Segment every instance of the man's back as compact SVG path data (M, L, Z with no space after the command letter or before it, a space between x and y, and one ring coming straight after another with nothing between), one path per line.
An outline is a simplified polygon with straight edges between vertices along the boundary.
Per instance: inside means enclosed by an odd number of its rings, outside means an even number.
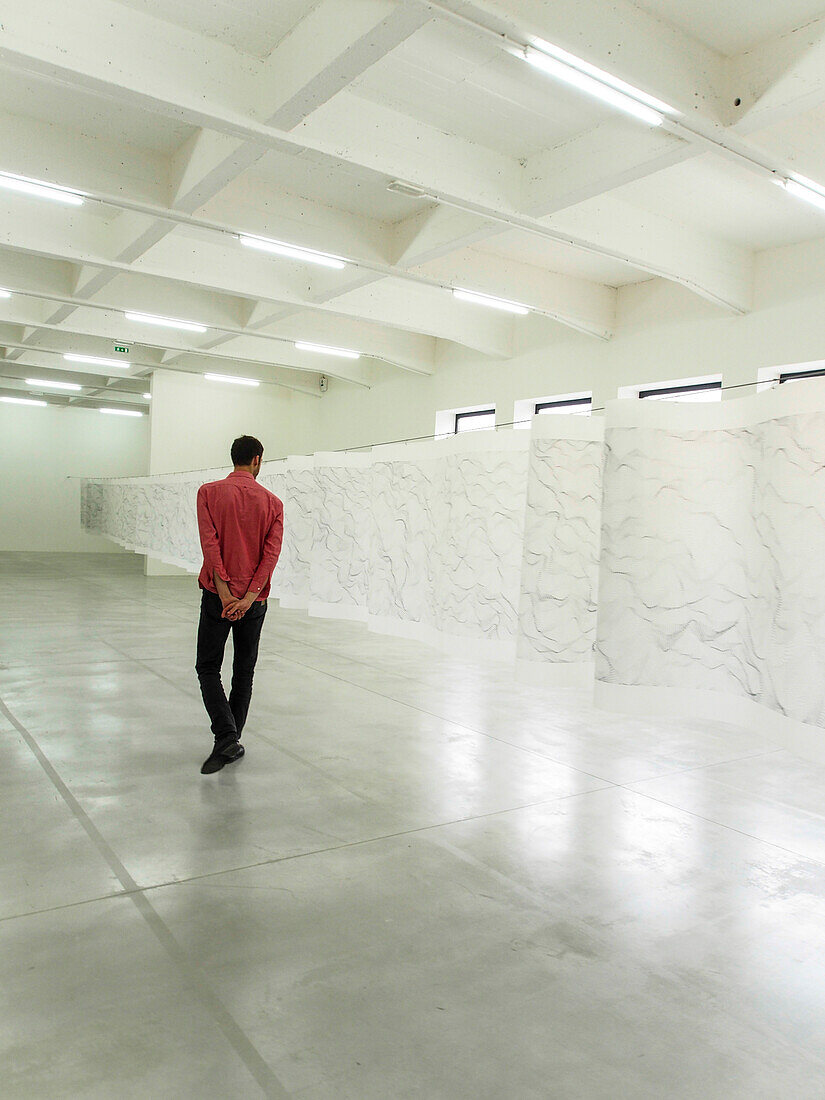
M233 595L241 596L251 587L258 587L253 581L262 581L259 600L268 598L271 574L280 551L283 529L283 506L279 498L257 483L252 474L236 470L224 479L201 486L197 496L198 521L204 553L204 564L198 581L202 588L215 593L214 572L226 580Z

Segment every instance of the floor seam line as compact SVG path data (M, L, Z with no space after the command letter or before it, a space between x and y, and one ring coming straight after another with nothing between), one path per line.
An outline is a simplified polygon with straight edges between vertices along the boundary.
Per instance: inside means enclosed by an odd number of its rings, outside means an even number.
M524 747L473 727L362 685L348 679L285 656L281 654L273 654L274 659L289 663L327 677L395 704L444 722L512 749L530 754L576 773L609 785L626 787L626 784L578 768L534 749ZM782 751L778 748L717 761L647 777L636 782L648 782L756 758ZM194 689L190 691L155 669L144 659L128 655L101 635L97 635L98 639L120 656L124 662L135 662L187 697L197 699L197 694ZM280 745L276 741L264 734L259 734L260 738L272 747L315 771L353 796L361 799L365 797L344 786L308 760ZM310 647L335 656L335 652L319 647ZM364 664L364 667L382 671L375 666Z
M377 807L379 804L351 790L330 776L320 768L296 753L283 747L266 734L259 733L255 736L261 739L277 751L299 762L305 766L323 776L325 780L337 786L352 796ZM197 699L197 694L193 687L191 691L167 677L140 658L130 658L125 659L134 661L181 693L193 699ZM111 642L104 643L117 652L122 653Z
M341 844L277 857L231 868L145 886L137 888L142 891L147 891L191 883L214 877L340 851L348 849L419 834L478 821L583 797L606 790L617 789L617 784L607 784L587 791L574 792L553 798L492 811L463 818L434 823L392 833L345 842Z
M541 759L613 786L624 786L619 782L575 767L537 750L521 746L490 733L476 729L463 723L383 693L327 671L282 655L278 653L277 659L305 668L391 702L444 722L514 749L537 756ZM637 781L644 782L676 775L686 774L699 770L773 754L782 750L778 747L754 753L677 770ZM318 648L320 652L340 656L331 650L326 650L321 647L310 647ZM383 671L375 666L365 664L364 667L374 668L379 672Z
M327 781L353 797L370 806L380 809L381 804L370 798L351 789L332 777L317 765L306 759L299 754L279 744L268 735L258 732L255 737L265 742L277 751L280 752L320 775Z
M218 1027L247 1070L260 1086L265 1095L280 1100L285 1100L289 1095L271 1068L208 983L198 975L163 920L153 907L115 852L96 827L29 730L15 716L0 696L0 710L18 731L44 771L95 847L123 887L157 940L176 964L185 983L212 1015Z
M616 781L576 767L538 750L519 745L490 733L480 730L395 697L357 683L346 678L278 653L270 655L263 654L314 672L403 707L521 752L529 754L597 781L614 786L625 786ZM148 671L190 698L197 698L195 691L188 690L150 666L145 659L129 656L99 634L98 639L121 656L124 660L138 663ZM649 777L637 782L646 782L749 759L781 751L777 748L758 753L726 759ZM310 762L284 748L271 738L261 733L260 738L277 750L316 770L330 782L337 782ZM335 652L319 646L313 646L287 635L287 640L336 656ZM367 668L382 672L379 667L362 662L355 662ZM340 787L355 797L364 798L339 783Z
M557 760L538 751L520 746L491 734L486 733L424 709L364 687L338 676L318 670L280 655L275 655L276 659L291 663L329 677L355 688L369 693L403 707L413 710L417 713L424 714L435 719L516 750L532 755L582 776L613 786L617 785L614 781ZM151 673L190 698L197 698L196 692L183 687L153 668L142 658L130 658L110 642L101 639L108 646L118 653L139 664ZM267 741L271 746L288 755L294 755L288 750L284 749L270 738L261 735L262 739ZM293 756L309 767L318 767L298 756Z
M26 912L8 914L0 918L0 924L11 921L23 919L61 911L86 905L128 896L130 892L124 889L106 894L48 907L33 910Z
M135 883L133 888L127 888L107 894L23 913L11 914L0 918L0 923L22 919L119 898L130 898L135 894L184 885L220 876L320 855L328 854L370 844L464 824L582 797L602 791L616 788L615 783L587 790L489 812L460 819L433 823L394 833L384 834L331 846L236 866L192 876L143 885Z
M499 743L578 773L606 783L614 783L606 778L565 763L536 750L517 745L495 735L474 728L402 700L397 699L334 674L278 654L277 659L305 668L375 696L456 727L463 730Z
M784 751L780 748L776 748L717 761L668 772L632 781L638 783L656 782L660 780L693 773L700 770L704 770L729 764L739 763Z
M757 843L762 844L800 859L825 867L825 859L803 853L757 836L735 826L727 824L675 804L664 799L623 784L615 784L616 789L622 789L629 793L643 797L664 806L749 839Z
M382 674L388 674L379 666L365 661L361 661L346 655L342 656L334 650L306 641L289 634L282 634L286 641L315 650L326 656L338 657L356 664L363 668L370 669ZM393 672L389 674L408 681L416 684L416 678L401 672ZM419 643L426 646L428 643ZM397 638L394 640L406 640Z

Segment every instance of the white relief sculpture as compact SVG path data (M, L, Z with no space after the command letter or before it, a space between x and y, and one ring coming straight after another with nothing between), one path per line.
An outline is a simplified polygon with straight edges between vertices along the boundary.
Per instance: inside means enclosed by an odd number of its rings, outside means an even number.
M664 707L754 724L766 737L825 760L825 685L821 671L825 664L825 383L811 381L715 406L647 406L642 402L616 402L607 417L596 661L597 700L601 705L647 711Z
M287 606L367 621L371 628L512 660L539 683L574 672L592 682L594 656L597 701L606 706L659 706L741 718L733 703L747 704L808 732L825 726L825 383L712 406L614 402L604 421L574 417L542 417L531 432L485 433L430 443L375 448L370 454L316 456L265 464L260 478L285 502L285 542L272 591ZM82 525L128 547L197 571L201 563L194 504L197 485L226 473L212 470L193 474L85 481L81 493Z
M593 678L593 646L596 638L596 597L598 584L603 452L601 421L568 421L572 438L557 437L563 428L554 421L535 424L531 449L522 565L517 654L521 669L540 682L548 665L559 666L559 671L580 671L579 683ZM576 683L576 678L571 675L567 682Z

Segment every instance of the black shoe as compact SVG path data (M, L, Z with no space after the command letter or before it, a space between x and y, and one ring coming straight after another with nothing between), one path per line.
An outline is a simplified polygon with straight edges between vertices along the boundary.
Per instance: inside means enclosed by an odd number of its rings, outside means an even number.
M215 751L206 759L201 768L201 774L211 774L220 770L227 764L237 761L244 755L245 751L244 746L237 742L231 744L219 752Z

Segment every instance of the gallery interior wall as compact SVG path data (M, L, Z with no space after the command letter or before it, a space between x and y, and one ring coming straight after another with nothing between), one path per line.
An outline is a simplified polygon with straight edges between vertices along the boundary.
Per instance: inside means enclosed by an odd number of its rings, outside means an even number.
M619 289L616 335L605 343L558 326L543 327L537 345L535 326L514 324L514 355L508 360L487 359L442 342L436 373L429 378L377 365L375 383L369 391L331 380L328 393L321 398L270 385L249 391L207 383L199 376L161 370L154 372L152 416L141 421L104 417L91 411L0 407L3 523L0 544L4 549L75 550L104 549L108 546L79 529L73 488L57 470L88 476L121 476L226 465L227 442L243 431L259 434L271 458L432 434L436 410L488 401L496 404L500 424L512 418L513 403L520 398L591 389L596 407L615 397L620 386L720 372L727 387L752 382L760 368L825 360L825 346L820 319L825 313L825 242L817 241L763 253L757 260L753 310L742 316L731 314L677 285L657 279ZM27 475L36 493L20 487L19 445L41 434L39 468ZM729 396L740 396L748 391L732 390Z
M111 542L82 530L78 520L81 477L95 470L112 477L148 472L149 444L149 421L106 415L90 409L14 406L0 403L0 550L42 552L118 552Z
M229 463L229 450L232 440L242 434L254 435L264 444L266 459L304 452L307 439L316 435L316 417L321 398L272 385L265 385L254 388L206 381L201 375L163 370L153 372L151 387L152 401L150 432L150 473L162 473L201 468L221 467Z
M542 324L542 342L534 344L536 328L532 318L514 318L514 355L508 360L492 360L442 342L437 372L429 377L387 370L371 390L361 390L333 380L321 404L316 449L329 449L432 434L436 410L489 402L496 405L499 424L512 420L513 404L519 399L592 389L595 408L616 397L620 386L720 373L725 387L754 381L759 368L825 360L825 336L821 320L825 313L825 241L813 241L757 255L753 309L745 315L736 315L674 283L656 279L619 288L616 331L611 341L601 341L558 325ZM748 390L734 390L730 396L742 396Z

